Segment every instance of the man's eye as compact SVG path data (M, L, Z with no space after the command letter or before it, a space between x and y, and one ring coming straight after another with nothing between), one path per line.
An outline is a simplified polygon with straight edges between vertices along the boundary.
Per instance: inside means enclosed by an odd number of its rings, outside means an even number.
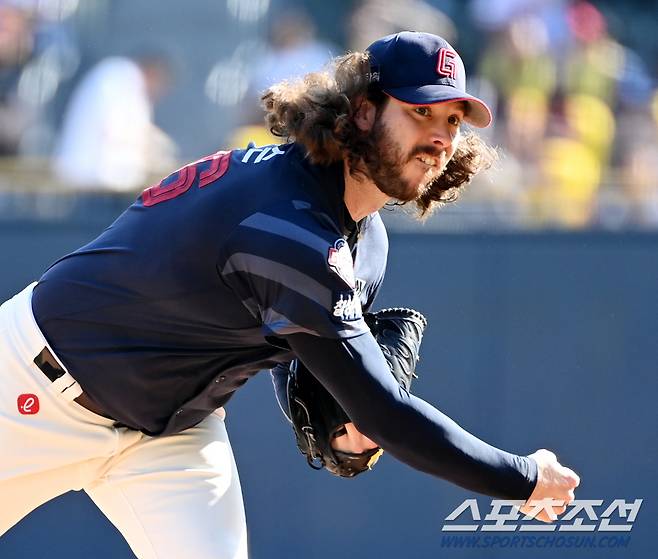
M428 116L432 113L431 112L429 107L424 107L420 106L422 107L415 107L414 109L416 113L422 116Z
M460 126L461 124L461 119L456 115L451 115L448 119L449 124L455 126Z

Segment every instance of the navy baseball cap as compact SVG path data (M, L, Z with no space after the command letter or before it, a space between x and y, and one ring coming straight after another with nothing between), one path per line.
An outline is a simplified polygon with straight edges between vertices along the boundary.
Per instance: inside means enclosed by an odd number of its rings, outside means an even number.
M400 101L417 105L428 105L451 101L465 101L469 106L464 118L466 122L480 128L487 127L492 121L492 115L488 106L481 100L467 93L465 89L466 76L464 66L460 57L448 42L441 37L427 33L406 31L384 37L371 44L366 50L370 54L372 81L377 82L382 91Z

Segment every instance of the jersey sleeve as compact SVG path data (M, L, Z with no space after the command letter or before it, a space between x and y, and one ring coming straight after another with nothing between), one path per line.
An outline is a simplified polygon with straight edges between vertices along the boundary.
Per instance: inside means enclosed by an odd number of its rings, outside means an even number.
M330 226L330 220L303 207L296 208L292 201L290 205L252 214L238 225L224 245L218 263L218 272L222 280L240 299L242 303L261 324L264 336L283 336L298 333L330 338L349 338L369 331L362 317L361 302L357 291L350 248L341 234Z
M370 333L346 340L330 340L295 334L287 338L294 352L338 402L359 430L395 457L416 469L447 480L461 487L498 498L526 500L532 493L537 480L537 465L531 458L510 453L490 445L465 430L430 404L403 389L392 374L375 339Z

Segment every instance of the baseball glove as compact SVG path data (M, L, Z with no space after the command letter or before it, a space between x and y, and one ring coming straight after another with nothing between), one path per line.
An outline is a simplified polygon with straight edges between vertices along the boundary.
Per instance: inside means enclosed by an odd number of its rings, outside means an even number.
M352 421L333 397L297 359L290 364L287 386L288 416L292 424L298 447L305 456L309 465L315 469L325 468L333 474L342 477L352 477L371 468L384 451L380 447L360 453L351 453L335 450L330 443L345 432L345 424ZM391 372L403 388L409 391L419 357L419 348L427 321L422 314L412 309L402 308L392 308L372 313L365 313L364 318L385 357Z

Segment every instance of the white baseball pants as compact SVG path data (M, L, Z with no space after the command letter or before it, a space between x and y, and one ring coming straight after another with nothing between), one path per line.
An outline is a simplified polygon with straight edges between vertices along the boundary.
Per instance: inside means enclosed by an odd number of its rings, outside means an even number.
M73 401L82 391L69 374L52 383L32 361L48 345L33 318L31 306L32 285L0 306L0 504L0 536L38 506L70 490L84 490L121 533L139 559L180 559L188 556L197 559L247 559L246 524L240 484L221 409L196 426L178 434L160 437L150 437L134 430L114 427L112 420L96 415Z

